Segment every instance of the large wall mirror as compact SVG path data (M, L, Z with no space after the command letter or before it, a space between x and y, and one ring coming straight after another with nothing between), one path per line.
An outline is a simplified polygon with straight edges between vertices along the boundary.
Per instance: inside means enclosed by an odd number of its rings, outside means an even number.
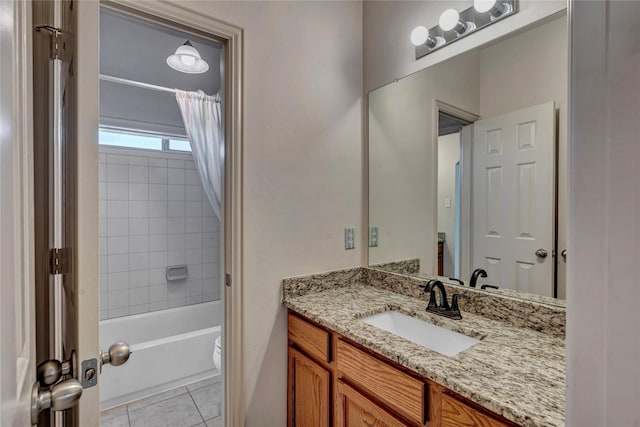
M444 280L469 286L471 276L477 276L476 287L528 298L543 297L564 299L566 292L567 105L568 77L567 19L565 13L556 15L394 82L369 93L369 266L427 278L439 276Z

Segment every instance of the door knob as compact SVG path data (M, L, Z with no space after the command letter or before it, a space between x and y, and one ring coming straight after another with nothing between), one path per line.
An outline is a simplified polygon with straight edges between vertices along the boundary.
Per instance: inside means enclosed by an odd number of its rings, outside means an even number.
M63 376L69 375L74 376L75 352L72 352L71 356L68 360L61 362L55 359L50 359L39 364L37 368L37 379L41 387L47 387L57 383Z
M547 257L548 253L545 249L538 249L535 253L536 256L543 259Z
M51 409L55 411L60 411L68 409L76 405L81 397L83 390L81 383L75 379L68 379L57 384L49 390L41 390L39 382L35 382L32 388L31 405L31 420L33 426L38 423L38 416L40 412L46 409Z
M100 359L101 365L111 364L113 366L118 366L124 364L128 360L131 353L129 345L123 341L119 341L111 345L107 351L101 352Z
M561 252L561 255L566 262L567 253L567 250L565 249L564 248Z

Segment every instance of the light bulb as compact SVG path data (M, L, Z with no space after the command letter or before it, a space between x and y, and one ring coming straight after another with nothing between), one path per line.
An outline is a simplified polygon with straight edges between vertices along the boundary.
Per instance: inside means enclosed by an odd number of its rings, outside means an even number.
M182 63L188 66L195 64L196 60L196 58L190 55L181 55L181 59Z
M496 2L496 0L474 0L474 8L477 12L482 13L488 12L495 6Z
M427 41L429 37L429 32L427 28L423 26L418 26L412 30L410 37L412 44L416 46L420 46L424 45Z
M457 10L453 9L446 9L441 15L439 19L439 24L440 28L444 31L450 31L454 29L457 25L459 21L459 14Z

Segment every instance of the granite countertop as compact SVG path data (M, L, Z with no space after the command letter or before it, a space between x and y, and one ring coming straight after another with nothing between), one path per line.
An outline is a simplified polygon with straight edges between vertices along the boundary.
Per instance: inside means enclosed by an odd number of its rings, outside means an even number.
M463 320L452 320L425 312L425 301L417 298L363 284L354 283L347 286L337 286L300 294L284 294L283 303L290 309L317 322L358 343L452 390L490 410L524 426L565 426L565 342L562 338L466 312L462 309ZM445 356L363 322L361 318L388 310L396 310L446 328L477 338L480 342L453 357Z

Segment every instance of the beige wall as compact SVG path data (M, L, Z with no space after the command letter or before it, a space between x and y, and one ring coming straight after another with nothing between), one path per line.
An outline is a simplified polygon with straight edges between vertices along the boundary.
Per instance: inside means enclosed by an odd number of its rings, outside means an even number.
M361 231L361 104L362 82L362 4L354 2L189 2L189 7L244 28L245 67L244 74L244 289L244 359L237 362L244 364L246 419L247 426L274 426L286 424L286 382L287 346L286 311L280 303L281 278L361 264L362 248L344 251L343 229L350 225Z
M369 94L369 224L379 226L379 247L370 248L368 262L372 264L420 257L422 272L431 274L434 270L436 243L435 237L436 193L435 144L437 140L435 100L439 100L471 112L477 112L479 108L478 69L478 53L473 51L386 86Z
M438 173L437 184L438 188L437 205L437 232L445 232L445 241L443 247L443 276L450 277L455 277L454 272L455 242L455 199L456 195L455 180L456 163L460 160L460 132L448 135L439 137L437 149L438 153L437 166ZM445 207L445 198L450 199L451 203L450 207Z
M566 248L567 206L567 137L568 53L567 38L568 32L566 15L560 17L533 29L480 50L480 116L485 118L555 100L558 110L559 135L558 140L558 252ZM566 262L558 256L558 289L560 298L566 298Z
M462 10L473 5L473 0L434 0L432 1L364 1L364 23L364 85L365 93L415 72L484 44L489 41L565 9L567 4L567 0L518 0L519 12L508 18L461 40L447 47L416 61L414 47L410 42L409 36L412 29L420 24L430 28L437 25L440 14L446 9L452 7Z
M640 32L640 2L603 1L599 2L578 1L573 6L571 45L571 76L569 229L567 337L567 426L639 426L638 391L640 387L640 367L637 362L640 348L638 297L638 278L640 274L640 170L637 163L640 158L640 104L638 74L640 67L640 44L637 36Z

